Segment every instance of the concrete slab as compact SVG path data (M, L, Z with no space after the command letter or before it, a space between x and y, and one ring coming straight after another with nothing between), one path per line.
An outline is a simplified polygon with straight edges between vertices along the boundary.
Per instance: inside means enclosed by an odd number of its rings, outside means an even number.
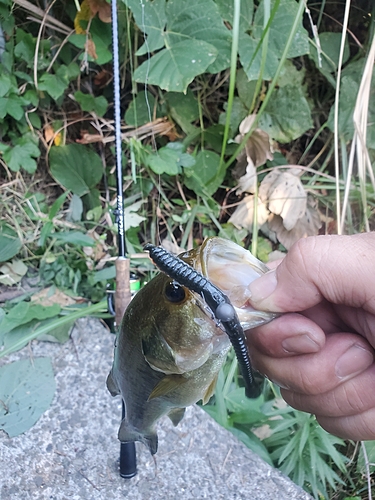
M105 387L105 380L111 365L114 338L97 319L83 319L77 322L70 341L63 345L37 342L2 361L2 363L29 357L48 356L52 357L57 385L57 390L53 404L32 429L23 435L11 439L0 430L0 499L5 500L47 499L52 500L114 500L126 498L132 500L217 499L292 500L307 500L312 498L279 472L268 465L220 426L198 407L190 407L179 427L175 428L167 418L159 424L159 450L154 460L144 446L137 443L138 475L130 480L122 479L118 473L119 444L117 438L121 409L120 398L111 398Z

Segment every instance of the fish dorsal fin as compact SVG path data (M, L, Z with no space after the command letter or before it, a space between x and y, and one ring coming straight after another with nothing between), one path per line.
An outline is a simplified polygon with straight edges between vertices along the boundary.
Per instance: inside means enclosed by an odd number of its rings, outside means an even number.
M168 414L168 416L172 422L174 426L177 426L184 416L185 412L185 408L173 408Z
M210 399L214 393L218 377L218 375L217 374L211 382L202 398L203 405L207 404Z
M173 374L171 375L167 375L161 379L158 383L154 388L148 398L148 401L155 398L165 395L178 388L187 381L182 375Z

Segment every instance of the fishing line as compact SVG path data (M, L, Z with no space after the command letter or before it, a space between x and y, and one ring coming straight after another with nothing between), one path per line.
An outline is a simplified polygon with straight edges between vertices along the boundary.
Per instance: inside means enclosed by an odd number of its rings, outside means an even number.
M147 60L146 61L146 72L144 86L145 103L147 108L148 120L151 123L153 119L149 100L148 91L148 80L150 71L150 67L151 53L148 42L148 37L146 33L145 16L145 5L143 0L140 0L141 10L141 29L143 33L143 38L146 49ZM158 173L158 188L157 209L160 210L161 200L161 196L160 192L161 188L161 177ZM158 214L156 212L156 240L160 243L161 241L158 218ZM154 134L151 128L151 140L153 149L158 156L158 151L156 142Z

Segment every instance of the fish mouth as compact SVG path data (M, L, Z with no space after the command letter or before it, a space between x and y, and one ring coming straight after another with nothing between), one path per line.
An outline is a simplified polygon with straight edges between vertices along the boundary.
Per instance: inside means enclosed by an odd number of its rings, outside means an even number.
M276 313L259 311L254 309L249 302L250 295L249 284L270 270L266 265L256 258L247 250L233 242L219 237L210 237L205 240L200 247L183 255L182 258L191 265L225 293L234 307L240 321L242 328L246 330L259 326L268 322L279 315Z

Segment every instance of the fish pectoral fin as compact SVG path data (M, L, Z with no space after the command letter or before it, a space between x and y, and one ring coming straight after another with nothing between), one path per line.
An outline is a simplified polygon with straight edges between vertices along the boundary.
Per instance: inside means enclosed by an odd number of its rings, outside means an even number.
M167 375L159 381L152 391L148 398L148 402L150 400L167 394L178 388L187 381L183 376L176 374Z
M123 419L120 426L118 434L118 439L122 442L126 443L130 442L139 441L146 445L153 456L157 452L158 446L158 437L156 432L154 431L147 433L148 434L143 433L129 424L125 419Z
M120 394L120 391L114 379L112 374L112 370L111 370L107 378L106 382L107 388L110 393L113 397L116 396Z
M160 332L155 328L153 335L142 339L142 349L145 359L151 368L157 371L160 371L164 373L168 373L177 374L182 372L176 364L175 355L172 349Z
M167 416L169 417L175 427L176 427L183 418L185 413L185 408L175 408L171 410L170 411Z
M202 398L202 401L203 405L207 404L210 399L214 393L218 377L218 375L216 375L208 387L205 393Z

